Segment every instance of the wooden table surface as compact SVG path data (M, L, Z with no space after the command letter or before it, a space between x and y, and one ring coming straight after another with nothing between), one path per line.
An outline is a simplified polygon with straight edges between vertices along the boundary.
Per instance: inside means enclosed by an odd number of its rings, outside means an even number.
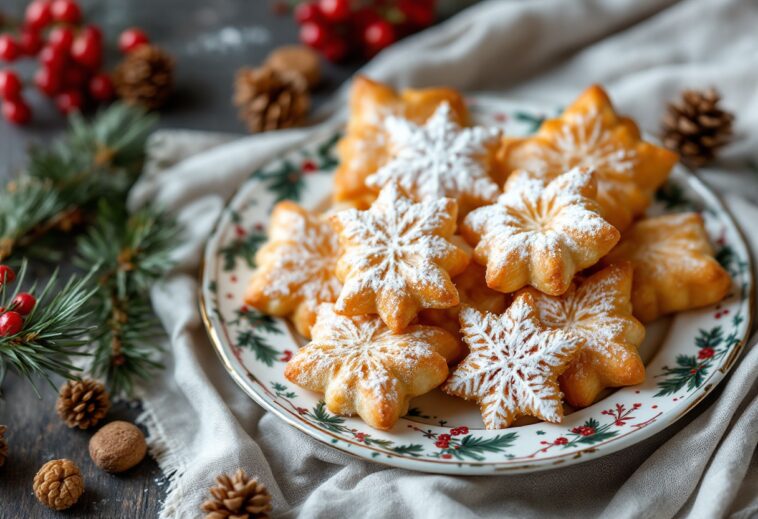
M272 48L297 41L297 27L291 16L275 15L268 0L80 0L88 20L101 25L111 52L107 63L112 66L119 58L113 47L121 29L132 26L143 27L156 43L169 50L177 59L177 93L170 106L162 112L160 126L243 133L244 129L230 103L234 73L239 66L259 64ZM156 518L167 485L155 461L149 458L123 475L110 475L96 468L89 457L87 447L91 432L68 429L54 412L56 392L43 381L36 381L43 398L38 399L30 385L10 373L3 384L4 398L0 400L0 423L8 426L9 456L0 472L0 519L71 517L94 518ZM18 129L0 120L0 174L4 179L24 165L26 149L31 142L44 143L65 129L65 120L51 106L50 102L33 92L30 98L35 118L28 127ZM55 458L70 458L78 464L84 475L86 492L74 508L62 513L52 512L38 503L32 492L32 480L39 467L47 461ZM342 66L325 65L324 80L314 96L317 104L335 90L356 68L356 63ZM141 411L136 404L118 403L110 412L107 421L121 419L134 421ZM2 0L0 11L5 16L20 17L28 0ZM33 73L33 62L22 62L14 66L28 79Z

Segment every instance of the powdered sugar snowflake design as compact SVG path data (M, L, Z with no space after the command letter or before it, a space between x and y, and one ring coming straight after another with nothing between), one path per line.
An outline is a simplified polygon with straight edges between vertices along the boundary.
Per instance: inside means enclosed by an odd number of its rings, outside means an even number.
M550 136L552 147L539 146L534 149L534 155L521 166L525 169L536 174L544 174L550 171L564 171L577 166L589 167L597 171L603 180L613 180L606 173L624 174L623 182L633 181L632 171L638 162L635 150L625 148L613 138L611 134L603 125L602 116L594 105L588 112L572 114L564 117L563 124L558 132Z
M309 215L301 210L280 210L275 215L269 233L269 241L259 252L257 258L262 270L266 272L266 282L262 288L264 295L270 298L295 297L314 312L320 302L331 302L335 300L341 288L341 284L334 274L339 246L337 236L326 218Z
M461 202L464 198L477 205L494 202L499 192L497 184L489 177L485 163L486 148L499 138L501 130L481 127L461 128L454 119L449 103L443 102L422 127L406 119L398 117L388 117L384 125L390 140L390 152L393 158L375 173L367 178L366 182L369 187L380 188L392 182L398 182L401 188L416 199L422 201L450 197Z
M288 364L285 374L292 381L311 390L323 391L330 408L343 414L359 413L366 422L375 427L385 428L391 424L384 423L369 410L380 409L379 415L393 417L392 422L406 412L409 398L427 392L442 382L447 375L447 358L455 353L455 341L442 330L426 326L411 326L401 334L391 332L378 317L372 316L347 317L335 314L333 304L324 304L319 307L317 322L312 329L313 340L297 352Z
M348 313L351 307L359 309L354 313L378 313L389 327L397 331L405 327L419 308L447 308L458 304L458 294L450 278L450 272L457 273L463 270L468 262L468 254L448 241L455 229L456 202L446 198L416 204L398 192L396 184L390 184L382 190L376 201L368 211L346 210L332 215L332 221L338 231L343 251L336 271L345 284L336 303L337 312Z
M561 331L549 331L538 321L532 297L528 294L521 294L503 315L483 313L469 306L464 307L460 314L463 338L470 348L470 353L458 366L443 387L444 391L456 396L477 401L480 407L486 429L500 429L508 427L517 417L526 415L557 423L563 419L562 396L558 386L557 377L568 365L580 346L580 340Z
M612 248L619 239L619 232L600 216L597 204L590 197L595 193L592 172L581 168L575 168L546 185L542 180L531 178L526 172L516 172L508 181L505 192L495 204L476 209L467 216L464 222L464 232L478 240L475 252L476 261L487 265L487 279L490 286L506 292L514 291L528 283L547 293L558 295L565 291L576 270L592 265ZM493 286L491 281L507 270L527 273L522 279L511 275L506 286ZM553 284L541 284L542 277Z

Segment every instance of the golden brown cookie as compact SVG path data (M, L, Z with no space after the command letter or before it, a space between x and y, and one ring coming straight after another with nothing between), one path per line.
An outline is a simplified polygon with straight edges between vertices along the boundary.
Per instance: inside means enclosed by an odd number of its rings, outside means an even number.
M430 326L412 325L401 333L395 333L388 329L378 317L369 315L349 317L336 314L332 304L324 304L320 307L317 322L312 329L313 340L296 353L286 366L285 375L287 379L309 390L324 393L324 401L331 412L341 415L358 415L369 425L378 429L390 429L408 409L410 399L427 392L441 384L448 375L448 361L458 355L458 347L454 338L444 330Z
M721 301L728 293L731 287L731 277L713 257L713 250L708 240L702 217L697 212L667 215L641 220L624 233L623 239L603 260L604 265L627 260L632 263L634 270L632 297L634 315L645 323L664 315L705 306Z
M528 284L549 295L560 295L567 290L575 273L594 264L618 242L620 233L599 214L600 209L593 199L596 189L593 173L585 169L576 168L546 184L524 172L517 172L508 179L504 192L495 204L475 209L465 219L461 229L462 235L475 247L474 260L487 267L486 278L488 287L504 292L513 292Z
M595 84L582 93L558 118L545 121L534 136L522 139L508 139L502 150L502 160L507 171L524 170L537 177L551 179L574 167L588 167L595 170L598 187L597 198L605 219L622 231L647 208L656 189L662 185L678 158L675 153L641 140L640 130L631 118L617 116L606 92Z
M561 330L581 338L582 344L579 353L559 379L567 402L576 407L585 407L591 405L605 388L627 386L642 383L645 378L645 367L638 353L637 349L645 337L645 327L632 314L631 296L632 284L632 266L627 262L611 265L587 278L575 281L567 292L559 297L548 296L532 288L523 289L534 297L540 321L548 327Z
M338 255L338 238L325 216L312 214L292 201L284 201L277 204L272 211L268 234L268 240L258 251L255 258L257 267L250 280L244 302L270 315L289 317L303 336L310 337L310 328L315 320L317 307L322 302L335 302L342 285L334 274Z
M459 314L464 339L471 351L456 368L442 388L446 393L479 403L486 429L500 429L508 427L518 416L534 416L542 420L557 423L563 418L562 398L557 379L568 366L582 344L577 337L558 330L551 330L540 323L532 296L526 292L518 296L504 314L499 315L481 312L466 305Z
M335 306L337 312L344 315L378 314L391 330L401 332L416 316L419 310L426 308L449 308L459 304L459 297L451 278L465 269L470 258L466 251L452 242L456 226L456 201L445 198L429 202L414 203L399 192L395 184L389 184L381 193L370 209L363 211L349 209L333 214L330 219L338 234L342 252L336 268L336 275L344 284Z
M384 127L384 121L389 116L398 116L419 124L424 123L444 101L449 104L451 111L451 116L458 125L468 125L469 115L462 95L457 91L445 88L408 89L399 93L389 86L371 80L363 76L357 76L353 82L349 102L349 115L345 135L338 144L338 152L340 164L335 174L333 199L336 205L341 206L347 205L362 209L368 208L376 197L376 191L366 186L366 178L386 163L388 156L388 136Z

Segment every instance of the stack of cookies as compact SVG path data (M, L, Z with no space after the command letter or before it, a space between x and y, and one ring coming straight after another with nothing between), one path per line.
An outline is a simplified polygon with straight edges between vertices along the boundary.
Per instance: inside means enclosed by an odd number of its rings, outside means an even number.
M286 364L285 377L306 389L323 393L326 405L334 414L358 415L372 427L389 430L408 409L410 399L439 387L448 394L479 403L486 429L506 428L522 415L560 423L566 402L576 408L593 404L605 389L644 382L646 369L637 350L645 335L643 323L672 313L712 304L724 298L732 285L728 274L715 259L699 214L687 213L644 219L644 213L678 159L675 154L642 140L635 121L617 115L606 93L598 86L589 87L559 118L545 121L534 136L513 139L496 128L472 126L462 95L447 88L402 91L359 77L353 84L347 130L338 147L341 162L335 175L333 208L322 214L314 214L291 202L280 202L272 212L267 243L259 250L245 302L270 315L287 317L309 342Z

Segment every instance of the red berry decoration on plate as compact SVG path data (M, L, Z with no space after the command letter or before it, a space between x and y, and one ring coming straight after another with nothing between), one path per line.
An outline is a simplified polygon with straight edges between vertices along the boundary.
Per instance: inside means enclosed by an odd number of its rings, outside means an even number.
M64 114L67 115L76 111L80 111L84 103L83 95L77 90L69 90L58 95L55 100L57 108Z
M94 76L89 80L88 90L91 97L97 101L103 102L111 100L114 96L115 91L113 83L111 79L107 74L102 73Z
M24 292L20 293L13 299L11 307L12 309L22 315L28 315L32 311L36 304L36 299L33 295L29 293Z
M22 89L22 84L17 74L10 70L0 70L0 97L7 100L12 100L17 99L20 97Z
M27 6L25 13L25 26L35 31L39 31L43 29L52 22L51 3L46 0L35 0Z
M11 336L17 334L22 330L24 322L22 317L17 311L9 311L0 315L0 336L5 337Z
M15 61L18 57L20 53L20 47L12 36L8 34L2 34L0 37L0 59L9 62Z
M122 32L119 38L119 48L122 53L126 54L134 50L140 46L149 43L149 38L140 28L131 28Z
M81 19L81 11L77 3L72 0L54 0L51 5L50 8L51 13L54 20L62 23L77 24Z
M5 119L14 124L23 125L29 122L31 118L31 111L29 107L23 99L19 98L18 99L6 100L2 102L2 112Z
M16 279L16 275L14 270L10 267L6 265L0 265L0 286L6 283L11 283Z

